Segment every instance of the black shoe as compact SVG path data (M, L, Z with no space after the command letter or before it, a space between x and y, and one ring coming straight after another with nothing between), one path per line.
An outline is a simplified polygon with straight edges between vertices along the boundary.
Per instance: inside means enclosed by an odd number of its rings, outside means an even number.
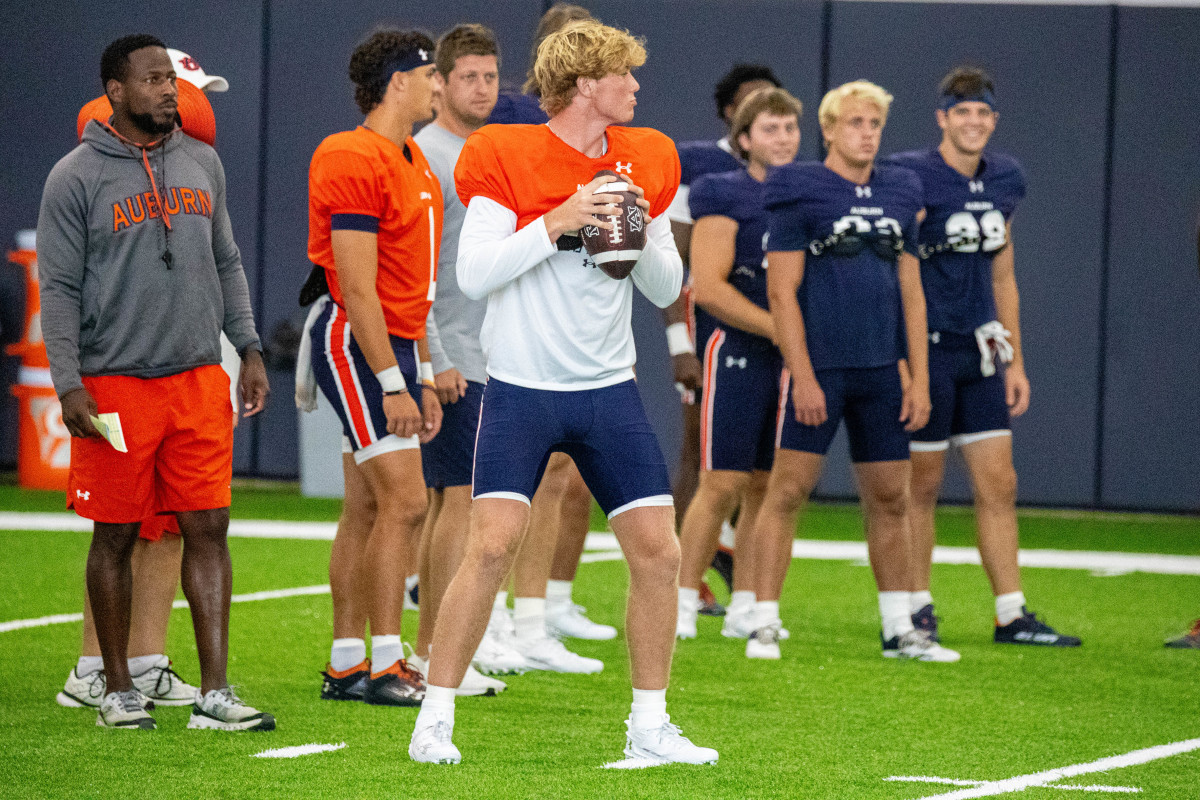
M911 621L916 629L924 631L929 634L929 638L935 642L940 643L940 636L938 632L938 625L939 619L935 614L934 609L934 605L930 603L925 605L920 609L911 615Z
M406 661L402 659L383 672L368 679L363 699L366 703L376 705L420 707L425 695L426 685L420 673L407 665Z
M699 591L700 606L697 612L701 615L716 617L723 617L726 613L726 608L717 601L711 589L706 581L702 581Z
M722 580L727 586L728 592L733 593L733 579L734 557L732 552L719 547L713 558L710 566L718 573Z
M320 697L324 700L338 700L359 701L363 700L370 674L369 667L369 661L364 661L360 665L340 673L335 672L330 665L321 673L323 680Z
M1192 626L1189 632L1175 639L1169 640L1165 643L1165 647L1177 649L1200 649L1200 620L1197 620Z
M1055 647L1078 647L1082 644L1080 638L1060 634L1042 621L1038 620L1035 614L1028 611L1023 605L1022 609L1023 615L1007 625L996 625L994 635L994 643L1001 643Z

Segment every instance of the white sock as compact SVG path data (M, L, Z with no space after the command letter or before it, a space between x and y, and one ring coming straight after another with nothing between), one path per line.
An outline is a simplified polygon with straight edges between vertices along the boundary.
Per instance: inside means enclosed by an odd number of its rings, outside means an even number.
M700 606L699 593L698 589L685 588L681 586L678 591L678 608L685 609L693 614Z
M753 627L756 629L772 624L771 623L780 621L779 606L779 600L772 601L758 600L754 603L752 613Z
M657 728L667 721L665 690L639 690L635 688L633 692L633 701L631 706L630 727L643 729L650 728Z
M81 656L78 660L76 668L76 675L81 677L95 671L103 670L103 660L101 656Z
M332 643L330 661L331 670L342 672L359 665L366 659L366 644L363 638L335 638Z
M532 640L539 639L545 636L545 611L546 599L539 597L515 597L514 602L514 625L517 638L524 640Z
M419 583L419 573L406 576L405 581L405 589L406 593L411 593L411 590Z
M572 601L572 591L573 581L556 580L552 579L547 582L546 597L546 605L562 608L570 605Z
M1027 602L1022 591L1018 591L995 596L995 605L997 622L1001 625L1008 625L1023 615L1023 608Z
M150 654L127 659L128 667L131 676L137 676L141 675L165 659L164 654Z
M506 609L507 607L508 592L497 592L493 605L493 609Z
M915 613L920 610L925 606L933 603L931 591L925 590L923 591L915 591L910 593L910 602L909 600L910 614Z
M455 689L428 684L426 689L426 693L416 720L417 727L437 721L448 722L453 728L455 705Z
M885 641L897 636L902 636L914 629L911 619L910 602L910 593L906 591L881 591L878 595L879 608L882 622L883 634Z
M373 674L381 673L399 661L403 656L403 647L400 636L396 635L371 636L372 665L371 669Z
M747 590L741 590L732 592L730 603L727 610L727 614L735 614L746 613L752 609L756 600L755 592Z

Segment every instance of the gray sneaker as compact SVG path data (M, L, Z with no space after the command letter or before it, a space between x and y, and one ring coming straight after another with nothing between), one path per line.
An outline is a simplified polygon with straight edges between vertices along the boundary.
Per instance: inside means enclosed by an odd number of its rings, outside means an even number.
M153 730L157 727L155 721L146 711L144 706L146 699L136 688L121 692L113 692L106 695L100 704L96 725L102 728Z
M202 696L197 691L187 729L209 729L231 731L251 730L270 731L275 729L275 718L270 714L262 712L247 705L238 698L232 686L213 690Z
M196 696L197 688L185 682L171 667L171 661L164 655L158 662L144 673L132 677L133 685L156 706L184 706L192 704Z

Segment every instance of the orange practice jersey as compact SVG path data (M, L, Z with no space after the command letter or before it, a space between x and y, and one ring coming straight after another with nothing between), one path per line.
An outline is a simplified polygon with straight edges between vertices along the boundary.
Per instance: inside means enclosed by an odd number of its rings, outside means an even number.
M388 330L392 335L414 340L424 337L426 319L435 294L438 254L442 228L443 206L440 185L415 141L410 137L405 141L412 158L411 164L400 147L383 136L362 126L326 137L313 155L309 178L309 208L310 224L308 256L314 263L324 267L333 300L344 308L344 299L338 279L331 238L331 230L358 230L378 234L378 269L376 285Z
M611 126L606 129L608 144L606 154L596 158L589 158L563 141L546 125L486 125L470 136L461 153L455 169L456 191L465 206L474 195L488 197L516 213L518 230L562 204L583 185L588 184L599 170L608 169L640 186L650 204L650 216L656 217L666 211L678 188L680 179L680 163L673 141L654 129Z

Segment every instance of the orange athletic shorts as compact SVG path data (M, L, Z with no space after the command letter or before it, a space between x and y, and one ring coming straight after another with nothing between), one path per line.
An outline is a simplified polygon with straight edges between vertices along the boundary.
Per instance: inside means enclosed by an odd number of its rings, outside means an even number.
M158 542L163 538L164 534L174 536L181 536L176 516L172 514L161 514L152 516L142 521L139 531L139 538L151 542Z
M229 507L233 434L230 416L229 378L219 365L209 365L162 378L144 379L128 376L85 376L82 381L97 403L99 413L118 412L128 453L120 453L102 438L73 438L66 504L82 517L102 522L129 523L142 521L163 512L191 511Z

